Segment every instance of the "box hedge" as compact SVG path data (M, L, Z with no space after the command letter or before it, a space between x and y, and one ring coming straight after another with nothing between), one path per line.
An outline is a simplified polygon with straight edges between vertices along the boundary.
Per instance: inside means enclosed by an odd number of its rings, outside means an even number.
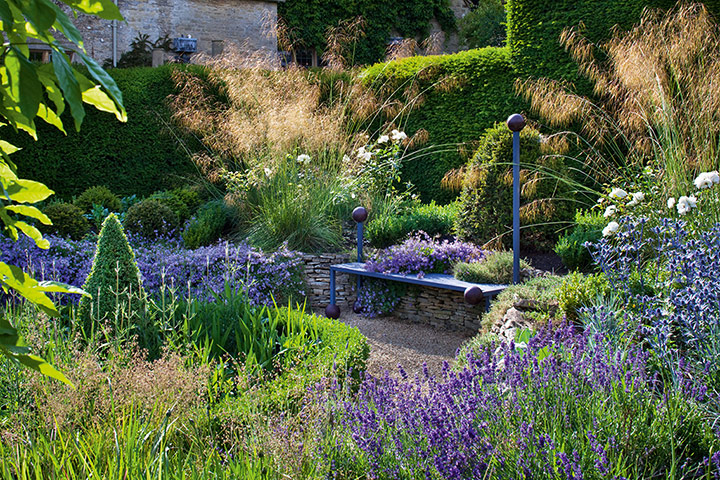
M444 190L441 186L441 181L447 171L461 166L465 161L459 150L459 144L477 140L485 129L515 113L523 110L526 105L514 92L515 74L510 62L510 52L508 48L488 47L444 56L413 57L370 67L365 74L366 82L379 90L388 91L402 90L406 86L415 81L424 99L403 121L402 127L410 136L423 129L428 131L428 144L419 148L435 147L421 155L416 155L404 165L404 179L413 183L424 201L435 200L445 204L456 196L455 192Z
M119 123L113 115L89 107L81 132L74 131L68 111L62 116L67 136L53 127L38 121L38 142L24 133L16 133L7 128L2 129L3 138L24 149L12 156L21 176L43 182L56 192L59 197L68 199L95 185L104 185L120 196L134 194L146 196L160 189L167 188L183 183L183 178L196 173L196 168L188 156L179 146L175 136L178 132L170 127L170 113L166 100L174 91L174 84L171 77L174 66L169 65L158 68L113 69L108 71L121 89L128 114L128 123ZM190 139L190 150L197 148Z

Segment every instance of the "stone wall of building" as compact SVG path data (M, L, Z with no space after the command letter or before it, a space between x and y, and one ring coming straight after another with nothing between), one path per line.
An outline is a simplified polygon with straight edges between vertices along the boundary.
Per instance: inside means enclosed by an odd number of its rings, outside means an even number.
M484 305L472 306L465 303L462 293L441 289L408 285L407 293L400 301L393 314L398 320L429 325L443 329L468 331L474 334L480 327L480 317L484 310ZM304 258L308 291L308 309L321 313L329 303L330 294L329 281L329 265L351 262L348 254L333 254L313 255L305 254ZM347 274L336 274L336 303L341 309L341 315L351 311L356 298L356 276Z
M116 23L117 35L117 58L130 49L130 44L138 35L147 34L151 43L166 35L170 38L190 36L197 39L198 52L210 54L217 53L227 44L234 43L251 52L266 51L274 54L277 47L277 38L268 32L268 26L277 23L277 0L118 0L118 7L125 20ZM113 22L86 15L80 15L73 21L83 36L85 47L89 54L99 62L112 58Z

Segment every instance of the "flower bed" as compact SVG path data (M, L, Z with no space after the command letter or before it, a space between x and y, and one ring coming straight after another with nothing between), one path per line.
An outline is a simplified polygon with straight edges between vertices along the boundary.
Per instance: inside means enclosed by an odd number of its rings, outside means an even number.
M152 295L157 294L163 289L172 289L176 296L186 298L211 299L212 292L219 293L227 281L234 285L243 287L252 301L257 304L271 305L273 300L284 303L290 296L305 297L302 254L282 248L270 255L244 244L235 245L225 242L192 250L183 247L179 240L167 239L155 242L128 236L142 277L145 290ZM32 241L23 236L17 243L5 238L0 239L1 260L32 272L40 280L54 280L81 287L90 271L96 240L71 241L60 237L48 236L51 247L46 251L36 247ZM69 295L57 297L59 303L73 300Z

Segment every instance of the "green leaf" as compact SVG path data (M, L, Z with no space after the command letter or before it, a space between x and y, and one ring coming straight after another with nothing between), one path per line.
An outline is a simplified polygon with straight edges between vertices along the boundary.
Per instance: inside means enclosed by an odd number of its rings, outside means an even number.
M12 25L14 22L14 17L10 8L8 4L5 0L0 0L0 18L5 25Z
M0 282L6 286L16 291L30 302L35 304L41 309L49 315L58 317L59 313L50 299L45 294L42 290L38 289L39 285L37 281L25 273L18 267L10 265L0 262Z
M15 221L13 225L20 230L27 236L33 240L39 248L44 249L48 249L50 245L49 241L43 237L40 231L34 226L30 225L23 221Z
M51 225L52 223L49 217L48 217L37 208L33 206L25 205L12 205L5 207L5 209L21 215L36 219L45 225Z
M28 119L32 119L37 113L39 105L42 99L43 91L42 85L38 79L34 66L15 46L11 46L6 57L6 66L8 67L11 80L11 90L15 90L17 97L14 97L20 108L21 113ZM17 69L16 71L11 71L11 65ZM15 58L17 62L10 62L11 58Z
M35 181L22 179L16 179L6 189L10 199L16 202L23 203L34 203L42 201L55 193L43 184Z
M4 140L0 140L0 149L3 153L8 154L8 155L16 152L20 150L20 148L15 146ZM4 172L0 172L4 177L5 173Z
M56 77L65 97L65 99L70 108L72 116L75 122L76 129L79 130L85 115L82 99L82 94L77 80L65 54L60 50L54 50L52 57L52 61Z
M107 92L116 103L118 109L116 115L119 120L123 122L127 120L127 115L123 103L122 94L114 80L111 76L96 63L94 59L82 52L77 52L80 57L88 68L91 75Z
M59 117L64 112L65 102L61 91L56 82L56 78L51 64L42 64L37 70L38 78L45 88L46 93L48 97L53 103L55 107L56 113Z
M42 119L47 123L56 127L66 135L62 121L58 115L51 109L44 104L42 102L39 106L37 116Z
M38 32L43 32L48 30L55 22L56 17L55 10L46 2L42 0L26 0L23 4L23 12L25 16Z
M70 19L58 6L51 2L49 2L55 10L56 17L54 27L63 33L67 39L79 46L80 48L84 48L82 36Z
M17 361L31 369L35 370L44 375L55 379L67 384L74 388L74 385L60 372L40 357L29 353L29 348L24 345L16 329L4 318L0 318L0 352L7 357Z
M75 9L89 14L93 14L107 20L124 20L117 6L110 0L60 0L64 3Z
M71 285L53 281L41 281L38 285L38 289L44 292L61 293L78 294L87 297L91 298L90 294L81 288Z
M99 110L115 114L119 121L124 121L121 113L118 109L115 102L102 90L100 86L95 84L86 77L78 72L76 72L76 77L78 80L82 93L83 102L94 106Z

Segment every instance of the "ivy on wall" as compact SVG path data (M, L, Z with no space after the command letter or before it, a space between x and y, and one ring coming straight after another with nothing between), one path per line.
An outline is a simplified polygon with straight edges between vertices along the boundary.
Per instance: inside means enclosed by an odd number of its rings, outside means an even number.
M392 2L384 0L368 0L361 2L354 0L288 0L278 4L278 14L285 22L289 30L291 39L294 44L322 52L325 47L328 28L337 26L339 22L361 16L365 21L365 36L359 40L354 50L354 63L359 64L367 64L376 62L384 58L389 38L395 34L405 38L426 37L429 33L431 20L436 19L445 33L456 30L455 17L448 0L407 0Z

